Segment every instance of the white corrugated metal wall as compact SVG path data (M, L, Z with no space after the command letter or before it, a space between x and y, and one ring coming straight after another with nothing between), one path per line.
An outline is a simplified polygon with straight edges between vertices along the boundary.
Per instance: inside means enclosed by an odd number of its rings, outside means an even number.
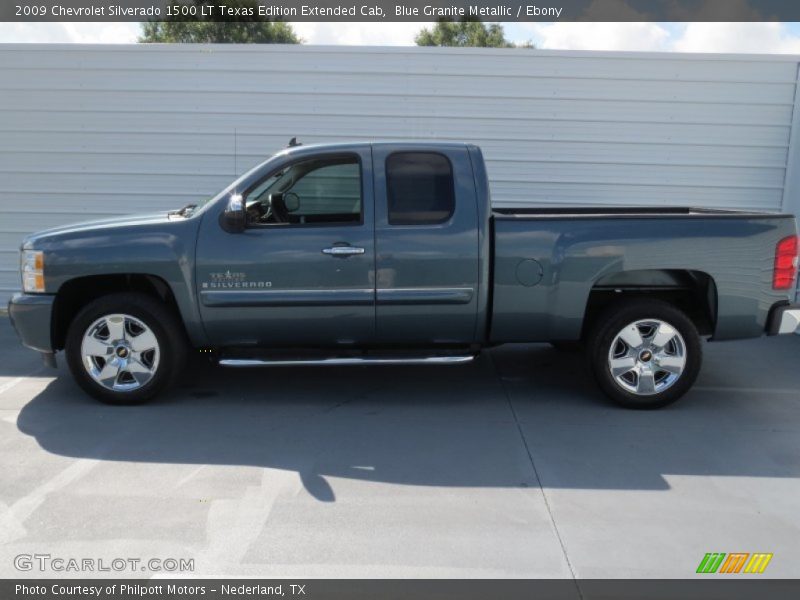
M0 45L0 301L18 288L17 249L24 234L50 226L96 217L176 207L217 191L233 177L285 145L292 135L307 143L367 139L471 141L482 145L486 157L496 206L560 204L669 204L799 211L800 168L786 169L799 159L798 57L565 52L475 49L172 45L168 46Z

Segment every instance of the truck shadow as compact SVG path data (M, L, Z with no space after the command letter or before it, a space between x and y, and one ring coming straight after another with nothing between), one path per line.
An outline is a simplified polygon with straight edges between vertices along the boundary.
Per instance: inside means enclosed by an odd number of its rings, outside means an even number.
M597 391L579 356L536 345L501 348L485 354L472 365L460 367L378 367L229 370L198 363L188 370L181 386L154 403L136 407L110 407L95 402L79 391L62 365L60 376L22 408L16 425L48 452L71 457L128 462L256 466L298 472L306 491L321 501L335 501L336 479L344 478L415 486L588 488L595 489L668 490L670 475L800 478L800 372L793 363L800 347L800 338L789 336L779 339L707 346L706 365L696 389L677 405L655 412L626 411L607 404Z

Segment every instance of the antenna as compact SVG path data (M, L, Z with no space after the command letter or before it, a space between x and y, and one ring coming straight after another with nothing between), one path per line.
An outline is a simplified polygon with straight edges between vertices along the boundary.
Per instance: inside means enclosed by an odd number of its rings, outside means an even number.
M238 147L237 130L238 129L234 128L234 178L238 177Z
M298 142L296 137L293 137L289 142L288 147L290 147L301 146L302 144Z

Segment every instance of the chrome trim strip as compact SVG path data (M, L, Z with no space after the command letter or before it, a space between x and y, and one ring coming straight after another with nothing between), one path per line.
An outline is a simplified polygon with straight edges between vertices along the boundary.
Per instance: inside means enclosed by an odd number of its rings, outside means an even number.
M451 365L468 363L475 359L476 355L460 355L458 356L442 356L407 358L366 358L356 357L312 359L299 359L295 360L287 359L268 360L258 359L220 359L219 364L223 366L234 367L286 366L346 366L372 364L387 365L437 365L444 364Z
M405 305L428 304L469 304L474 296L474 288L390 288L378 289L376 293L376 300L379 305Z
M202 305L209 307L311 306L370 305L374 304L374 291L370 288L364 289L316 290L205 290L200 293Z

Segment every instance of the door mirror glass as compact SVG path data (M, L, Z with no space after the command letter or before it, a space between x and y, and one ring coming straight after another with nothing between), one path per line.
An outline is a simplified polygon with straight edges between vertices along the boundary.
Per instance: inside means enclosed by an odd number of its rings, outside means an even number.
M223 229L231 233L238 233L244 231L246 224L246 214L244 201L241 195L237 194L232 194L224 211L220 217L220 223Z
M287 192L283 194L283 201L286 208L287 212L292 213L298 211L300 208L300 197L296 193L292 192Z

